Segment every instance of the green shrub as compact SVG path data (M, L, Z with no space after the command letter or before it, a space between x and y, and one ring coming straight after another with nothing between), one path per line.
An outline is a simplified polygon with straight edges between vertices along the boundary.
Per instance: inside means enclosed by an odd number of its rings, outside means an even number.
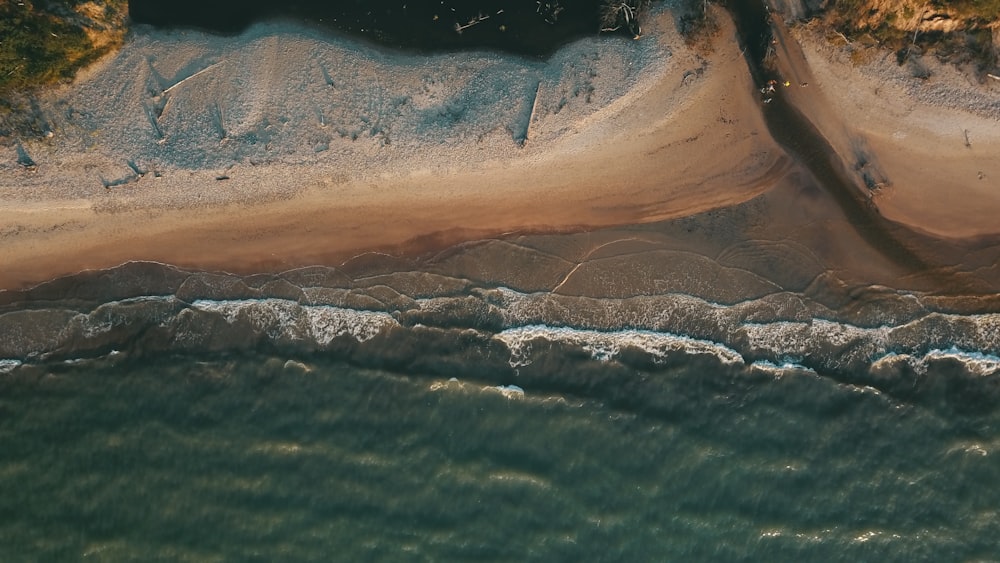
M95 2L83 2L79 0L54 0L47 2L24 0L20 2L9 1L0 2L0 97L15 90L22 90L70 78L79 69L119 45L124 32L124 23L128 3L124 0L107 0Z

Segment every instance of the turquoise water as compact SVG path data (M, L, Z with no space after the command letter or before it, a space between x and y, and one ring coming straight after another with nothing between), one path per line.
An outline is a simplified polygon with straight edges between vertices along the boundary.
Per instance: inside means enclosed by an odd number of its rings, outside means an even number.
M117 355L79 362L25 364L0 377L0 560L188 560L544 560L810 560L933 561L997 559L996 538L1000 537L1000 462L1000 419L993 408L967 409L950 402L910 402L794 368L724 372L686 366L623 371L631 392L606 400L599 387L577 386L573 392L506 387L471 370L451 380L412 372L388 373L309 356L296 358L241 354L189 358L173 355L127 358Z

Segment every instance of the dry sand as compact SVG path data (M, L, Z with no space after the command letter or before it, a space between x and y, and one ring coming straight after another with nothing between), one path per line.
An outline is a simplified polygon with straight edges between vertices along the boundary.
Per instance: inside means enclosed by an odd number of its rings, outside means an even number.
M770 138L761 113L762 107L725 14L711 52L683 44L670 11L663 10L640 41L594 38L569 45L544 63L494 54L463 54L423 57L389 53L284 25L261 25L234 39L193 33L138 30L116 57L40 103L39 115L55 134L48 141L24 143L0 164L0 288L20 287L59 275L138 259L237 272L285 269L310 264L336 264L368 252L414 253L513 232L564 232L656 221L736 205L783 183L801 171ZM808 88L825 93L827 100L794 100L815 112L820 128L845 157L856 137L867 142L892 184L875 195L884 214L930 232L962 237L999 231L988 219L1000 206L988 180L954 179L954 189L977 199L969 205L942 196L929 211L922 199L935 192L928 184L909 186L904 165L911 154L927 164L950 163L931 143L894 143L901 133L912 141L934 122L931 109L910 112L911 120L867 119L864 107L838 98L833 77L846 72L861 90L873 82L812 40L796 70L816 73ZM990 117L964 112L973 148L959 145L953 166L965 166L996 145ZM987 178L1000 178L996 162L985 157L979 166ZM19 149L38 164L32 170L16 164Z

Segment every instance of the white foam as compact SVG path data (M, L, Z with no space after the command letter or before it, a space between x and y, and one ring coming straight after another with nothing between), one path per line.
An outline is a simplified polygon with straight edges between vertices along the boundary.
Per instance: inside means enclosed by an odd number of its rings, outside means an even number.
M500 385L500 386L493 387L502 394L506 399L519 399L524 397L525 395L523 388L515 385Z
M322 345L327 345L339 336L349 335L359 342L371 340L386 328L399 325L392 316L384 312L356 310L324 305L303 305L295 301L273 298L257 300L232 300L228 301L198 300L191 304L192 309L219 314L231 325L239 321L247 322L273 339L312 340Z
M379 334L384 328L398 324L388 313L380 312L360 311L327 306L307 306L305 309L312 333L318 342L325 345L330 343L336 337L348 334L360 342L364 342L370 340Z
M813 374L817 373L813 369L795 362L787 360L779 364L766 360L757 360L750 364L751 368L757 369L778 375L784 374L787 372L807 372Z
M997 357L987 352L966 352L970 349L995 350L1000 340L1000 314L962 315L934 313L900 325L894 326L861 327L850 324L820 319L803 322L744 323L739 329L747 338L752 352L790 358L794 361L811 356L824 346L840 348L836 355L835 365L850 365L855 362L872 363L872 367L900 360L896 354L908 356L944 335L928 331L929 327L939 324L943 326L944 334L957 345L947 350L936 349L911 364L925 368L926 361L947 356L958 360L980 373L993 374L1000 368Z
M95 338L107 333L115 328L132 324L148 316L150 311L129 308L129 306L146 303L163 304L171 304L177 300L172 294L164 296L141 296L103 303L92 311L88 313L81 313L73 317L67 326L68 330L78 326L81 335L89 339ZM158 322L162 325L171 316L165 311L159 317Z
M444 381L434 381L429 385L428 389L433 392L451 390L464 390L466 385L454 377Z
M22 365L22 361L11 359L0 359L0 375L4 375L8 374L12 372L17 368Z
M743 357L735 351L718 343L660 332L633 329L607 332L540 325L531 325L504 330L494 337L503 342L511 352L509 363L514 368L530 365L533 342L540 340L568 343L588 351L593 359L600 361L609 361L618 356L623 348L629 347L641 349L657 359L666 359L670 354L713 355L725 364L744 364Z
M936 349L929 352L923 357L920 363L924 364L924 370L927 363L934 360L949 359L955 360L963 364L970 372L983 376L991 376L1000 374L1000 357L990 354L974 351L965 351L956 347L952 347L946 350L942 350Z
M919 357L910 354L888 353L881 357L872 364L873 369L889 367L897 363L907 363L917 374L926 374L932 362L948 359L959 362L971 373L985 377L989 376L1000 375L1000 356L976 351L966 351L954 346L947 349L934 349Z
M486 393L499 393L508 400L525 399L525 393L524 389L516 385L476 386L469 386L455 378L451 378L446 381L435 381L429 386L429 390L433 392L447 391L454 392L463 392L474 391Z
M865 532L854 537L852 541L856 543L865 543L882 535L882 532L878 531L872 531L870 530Z
M848 356L842 360L859 359L866 361L870 358L886 354L891 327L866 328L820 319L815 319L808 322L783 321L770 323L744 323L740 329L746 336L751 349L757 353L765 352L777 357L782 357L797 361L812 355L820 343L838 347L849 347Z
M989 455L990 451L989 452L990 445L976 442L960 442L947 451L948 454L954 454L959 453L981 457L985 457Z

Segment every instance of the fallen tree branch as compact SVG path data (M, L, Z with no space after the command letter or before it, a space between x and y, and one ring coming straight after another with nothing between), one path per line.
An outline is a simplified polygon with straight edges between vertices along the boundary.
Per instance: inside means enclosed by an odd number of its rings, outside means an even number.
M220 61L209 66L195 73L165 89L161 94L166 94L184 83L217 66L225 61Z

